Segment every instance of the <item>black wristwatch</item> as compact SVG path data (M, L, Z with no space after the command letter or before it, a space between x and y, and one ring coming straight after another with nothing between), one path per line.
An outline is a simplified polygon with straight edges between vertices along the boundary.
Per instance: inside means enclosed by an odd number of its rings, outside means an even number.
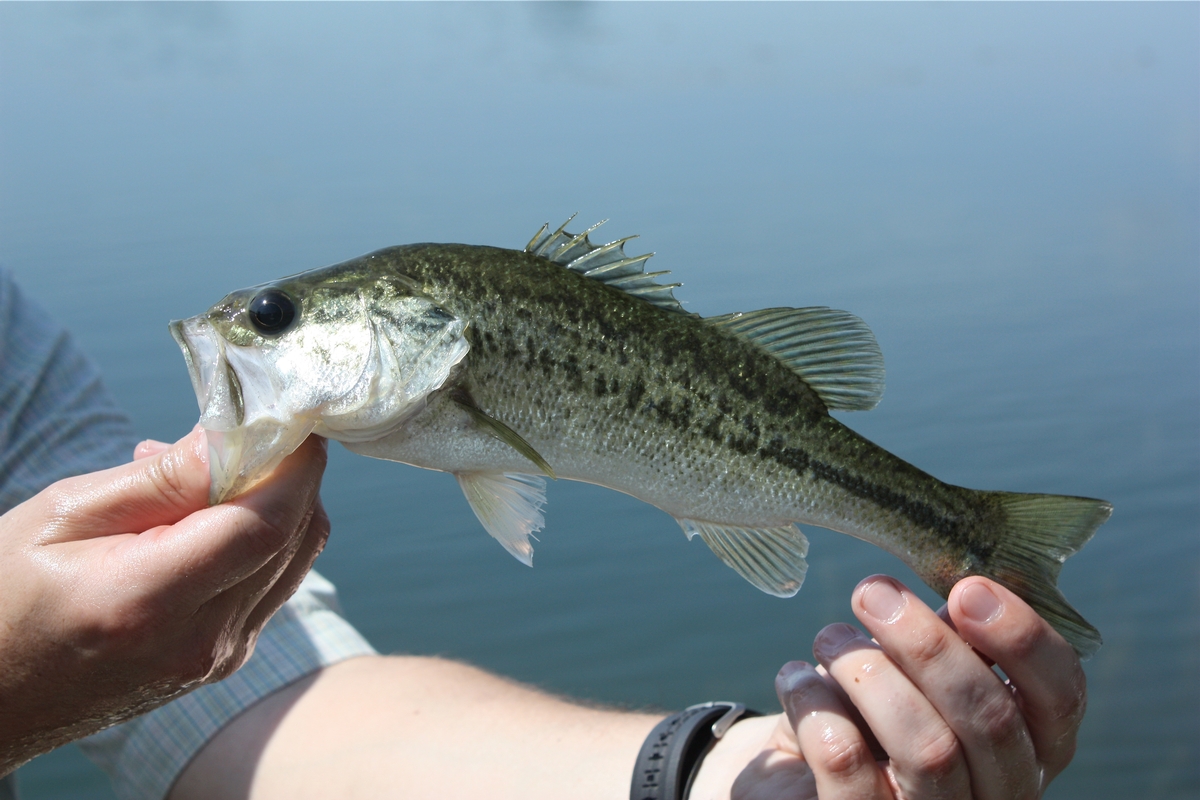
M728 702L710 702L692 706L661 721L650 733L643 744L634 767L630 796L631 800L686 800L693 780L704 757L733 724L740 719L761 716L758 712L747 709L743 704Z

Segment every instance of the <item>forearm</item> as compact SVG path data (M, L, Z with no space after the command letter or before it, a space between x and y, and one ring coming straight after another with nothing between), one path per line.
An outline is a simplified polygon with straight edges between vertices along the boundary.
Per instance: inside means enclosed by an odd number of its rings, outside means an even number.
M419 657L366 657L337 664L262 701L225 728L187 768L171 793L172 800L223 798L389 797L420 798L577 798L581 800L624 800L628 795L632 766L642 741L661 716L608 711L582 707L458 663Z

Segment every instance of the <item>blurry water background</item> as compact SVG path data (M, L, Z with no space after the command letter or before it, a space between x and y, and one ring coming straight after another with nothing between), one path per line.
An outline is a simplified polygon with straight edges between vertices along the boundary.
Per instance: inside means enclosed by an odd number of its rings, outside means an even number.
M1105 635L1106 645L1087 666L1091 701L1074 764L1052 787L1049 798L1182 798L1200 795L1200 6L1196 4L683 5L0 4L0 261L76 335L144 436L173 441L197 419L193 395L166 321L200 312L230 290L403 242L448 241L522 247L539 226L579 212L577 227L611 217L602 235L644 234L634 248L687 284L675 293L701 315L787 304L844 307L871 323L888 362L888 390L878 410L842 417L860 432L944 480L973 487L1103 496L1116 514L1061 576L1066 595ZM774 710L773 674L786 659L811 657L811 639L825 623L852 619L847 601L856 582L875 571L916 579L884 552L844 536L810 528L812 567L800 596L785 602L756 592L658 510L606 489L554 483L533 571L518 564L481 530L451 477L334 451L323 491L335 531L317 566L339 586L347 615L382 652L442 653L575 697L663 709L723 697ZM27 798L112 796L103 776L70 747L20 770Z

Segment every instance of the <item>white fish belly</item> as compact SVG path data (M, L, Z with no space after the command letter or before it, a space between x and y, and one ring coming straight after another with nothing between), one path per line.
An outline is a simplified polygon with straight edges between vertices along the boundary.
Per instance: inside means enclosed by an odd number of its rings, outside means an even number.
M705 441L684 443L660 440L641 431L618 430L605 431L602 438L573 436L571 431L560 431L553 439L527 435L526 439L550 464L558 478L596 484L634 496L661 509L677 519L691 519L750 527L771 527L793 522L822 526L875 541L855 520L863 515L862 501L819 480L797 480L795 474L778 464L748 456L733 455ZM457 474L476 472L540 474L538 468L502 441L476 428L468 416L446 403L436 403L394 434L374 442L346 443L347 448L364 455Z

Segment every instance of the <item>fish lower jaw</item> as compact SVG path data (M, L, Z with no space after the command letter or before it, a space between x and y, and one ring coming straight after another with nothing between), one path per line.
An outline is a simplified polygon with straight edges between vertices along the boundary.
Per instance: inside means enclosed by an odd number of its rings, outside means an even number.
M248 424L230 430L206 429L209 447L210 487L210 502L214 504L239 495L253 487L269 476L284 459L298 448L313 430L315 423L298 419L285 422L269 417L261 417Z

